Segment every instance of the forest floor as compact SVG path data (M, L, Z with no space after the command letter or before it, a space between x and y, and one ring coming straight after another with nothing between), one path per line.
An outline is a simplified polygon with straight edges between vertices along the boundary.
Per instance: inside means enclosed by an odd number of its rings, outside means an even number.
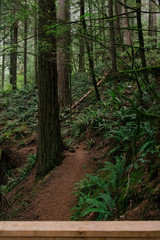
M36 180L37 165L35 165L35 155L38 143L37 133L33 135L37 128L37 96L34 89L27 93L22 91L20 95L10 96L6 96L6 100L2 98L4 102L0 108L0 113L2 116L0 126L0 166L1 170L0 179L0 209L0 220L16 220L21 221L30 220L52 220L61 221L74 219L74 215L72 209L76 207L79 199L73 192L75 188L87 174L94 174L104 168L106 161L109 161L114 170L116 165L115 160L109 153L114 152L118 145L120 150L116 151L117 154L123 154L127 163L124 167L124 172L120 180L121 185L119 186L118 191L111 191L112 195L116 195L118 200L113 214L109 216L109 220L160 220L160 174L159 151L159 140L156 147L152 146L154 142L153 130L150 126L150 122L143 121L148 128L143 127L141 130L142 136L137 143L137 149L139 154L143 154L141 162L137 153L137 165L131 164L131 144L133 141L132 135L135 118L135 113L126 108L127 102L121 112L118 109L119 104L113 107L117 98L107 106L96 105L94 110L89 108L85 111L81 113L80 108L70 119L70 115L60 114L62 125L62 134L64 141L69 148L65 153L65 157L61 165L57 167L41 180ZM95 220L94 211L83 217L83 220ZM113 176L110 172L105 175L105 180L108 181L108 176ZM150 150L153 154L148 155L148 148L152 144ZM144 135L147 139L144 143ZM117 112L114 116L115 108ZM148 136L153 137L148 140ZM124 153L120 149L125 149ZM114 157L119 156L114 153ZM119 172L115 171L117 176ZM105 115L108 110L109 114ZM92 187L95 188L94 182ZM159 139L159 134L156 138ZM149 159L151 161L144 161Z
M97 168L100 163L100 158L103 163L103 157L106 152L108 148L107 144L100 149L96 147L98 143L98 147L103 144L98 137L95 147L89 150L86 144L86 139L77 145L70 151L65 151L65 157L61 165L52 170L44 179L39 181L35 182L35 177L37 166L31 171L30 175L8 194L3 196L3 202L2 206L3 210L2 219L13 220L49 220L64 221L70 220L71 216L71 209L75 207L76 201L76 197L73 193L76 182L77 183L86 176L87 173L92 174ZM37 142L36 135L35 135L26 141L26 145L20 149L16 149L16 146L12 146L12 151L16 152L22 159L26 158L28 154L32 154L36 152Z
M92 174L98 170L106 160L106 153L109 151L111 143L108 139L105 141L98 136L91 149L88 149L87 141L91 138L91 133L85 134L85 139L80 143L76 145L72 149L65 151L65 157L61 165L52 170L43 180L35 181L37 166L30 172L29 176L22 181L10 192L3 196L0 220L30 221L36 220L40 221L44 220L49 221L49 220L56 221L67 221L71 220L72 213L71 209L75 207L77 201L76 197L73 193L75 186L88 174ZM123 215L118 218L115 216L113 220L142 220L144 212L148 203L148 199L145 199L141 202L136 207L132 207L132 200L129 208ZM19 155L24 161L29 154L33 154L36 152L37 144L37 134L28 139L23 147L19 149L14 144L10 150ZM159 219L159 211L147 210L148 219ZM140 187L137 191L138 192L142 191Z

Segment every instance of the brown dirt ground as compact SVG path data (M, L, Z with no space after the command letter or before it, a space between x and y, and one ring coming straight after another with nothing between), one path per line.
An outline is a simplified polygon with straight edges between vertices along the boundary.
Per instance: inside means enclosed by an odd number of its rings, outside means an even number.
M53 221L69 221L72 214L71 210L76 204L76 197L72 194L76 183L85 177L87 173L91 174L95 172L99 167L103 166L103 162L107 160L106 156L112 144L112 143L109 139L105 141L88 131L85 136L85 140L74 147L74 151L65 151L65 156L66 156L61 165L52 170L43 180L35 181L37 167L36 165L27 178L23 181L9 193L3 196L1 210L0 220L32 221L35 220L42 221L40 220ZM118 217L116 215L114 220L144 220L144 215L146 220L160 220L160 211L157 209L153 209L152 203L147 197L137 205L131 205L123 215ZM12 146L11 149L14 153L20 157L22 162L24 162L27 156L36 152L37 144L37 137L36 135L29 138L26 142L24 146L18 149L16 145ZM159 178L157 178L151 183L157 186L154 191L156 196L160 189ZM88 150L89 144L86 143L92 140L92 148ZM141 187L136 190L141 192ZM134 203L133 199L130 200Z
M76 201L76 197L72 193L76 183L77 183L89 173L89 174L93 173L100 163L102 163L105 159L106 153L108 148L107 143L101 142L100 138L97 139L93 147L89 150L87 149L86 140L82 142L78 145L74 147L75 152L66 151L64 156L66 156L61 165L57 167L53 170L42 180L35 182L35 175L37 167L35 167L31 173L25 181L20 183L12 192L4 197L3 212L4 213L3 218L6 220L26 220L48 220L65 221L70 220L71 214L71 208L75 206ZM31 141L36 137L31 137L25 146L21 149L17 150L17 152L21 157L25 159L28 154L35 153L36 149L37 141ZM16 150L15 145L12 149ZM10 202L11 207L7 206Z

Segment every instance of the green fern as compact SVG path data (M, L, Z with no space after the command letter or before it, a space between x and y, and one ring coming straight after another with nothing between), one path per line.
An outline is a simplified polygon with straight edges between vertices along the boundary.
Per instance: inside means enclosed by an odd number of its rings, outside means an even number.
M116 164L110 163L112 162L107 162L105 163L105 167L99 171L96 175L87 175L87 178L81 180L79 184L76 184L75 190L74 194L77 196L78 200L77 206L76 207L72 209L73 213L72 220L82 220L86 218L84 217L90 216L91 213L94 213L95 217L95 220L107 220L108 217L111 216L114 211L116 204L117 199L116 192L119 186L119 182L121 178L124 171L124 162L121 157L116 159Z
M11 172L10 177L9 175L9 179L6 185L1 185L0 187L0 191L3 195L4 194L9 192L16 186L24 179L28 176L31 170L32 170L36 163L36 155L34 154L30 154L27 159L26 165L25 163L22 169L18 169L19 175L20 176L16 176L15 177L14 172Z

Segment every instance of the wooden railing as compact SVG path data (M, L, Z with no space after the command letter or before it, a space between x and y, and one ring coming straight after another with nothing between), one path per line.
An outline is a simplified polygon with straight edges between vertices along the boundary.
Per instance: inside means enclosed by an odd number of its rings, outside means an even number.
M30 221L31 222L0 222L0 240L28 240L32 239L37 240L81 240L82 238L86 240L146 240L160 240L160 221L148 221L144 222L138 221L134 222L130 221L118 222L120 221L106 222L60 222L62 221L57 222L45 221L34 222Z

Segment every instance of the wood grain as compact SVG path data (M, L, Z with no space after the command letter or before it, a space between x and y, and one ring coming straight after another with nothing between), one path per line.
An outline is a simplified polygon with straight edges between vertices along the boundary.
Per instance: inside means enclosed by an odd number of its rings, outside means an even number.
M83 237L86 240L119 240L138 240L142 239L155 240L160 240L160 221L148 221L144 222L138 221L133 222L131 221L126 221L118 222L120 221L96 222L58 222L44 221L46 222L41 221L37 222L32 221L28 222L0 222L0 240L6 239L9 240L15 239L16 240L21 240L25 239L26 240L30 239L39 240L62 240L66 239L67 240L81 240Z

